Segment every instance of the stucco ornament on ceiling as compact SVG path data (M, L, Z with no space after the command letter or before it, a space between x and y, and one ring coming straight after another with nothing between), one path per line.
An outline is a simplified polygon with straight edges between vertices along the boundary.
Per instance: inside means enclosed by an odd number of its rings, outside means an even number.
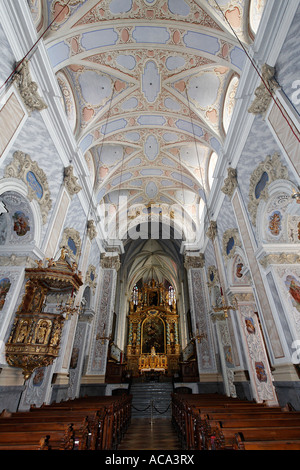
M211 155L220 155L229 128L235 102L235 95L246 58L241 42L247 47L252 43L263 11L264 2L240 0L104 0L46 0L28 0L37 30L45 29L53 22L44 38L50 61L62 91L62 96L70 126L89 169L97 203L102 204L126 190L131 204L168 203L184 207L190 191L194 195L191 212L197 214L197 206L209 191L213 169L209 164Z

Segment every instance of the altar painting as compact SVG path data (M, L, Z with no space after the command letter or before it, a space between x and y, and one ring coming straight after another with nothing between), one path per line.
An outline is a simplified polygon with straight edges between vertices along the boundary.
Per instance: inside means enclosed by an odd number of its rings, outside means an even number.
M142 354L150 354L153 347L154 347L157 354L165 354L165 329L163 321L158 317L149 317L143 322L142 329Z

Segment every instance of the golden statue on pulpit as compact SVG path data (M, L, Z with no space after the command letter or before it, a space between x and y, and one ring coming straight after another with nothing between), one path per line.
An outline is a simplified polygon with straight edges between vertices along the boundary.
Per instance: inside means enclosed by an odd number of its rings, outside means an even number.
M176 304L175 292L172 286L155 282L153 279L148 283L144 283L141 287L134 286L132 297L130 304L129 318L129 329L127 351L127 364L133 376L138 376L140 372L149 371L158 371L171 374L178 369L178 364L180 352L179 336L178 331L178 318Z

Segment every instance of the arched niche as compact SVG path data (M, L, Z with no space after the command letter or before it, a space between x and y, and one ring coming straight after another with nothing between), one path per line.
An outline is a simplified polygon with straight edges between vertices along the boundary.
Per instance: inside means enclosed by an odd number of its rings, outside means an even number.
M240 247L237 247L234 256L228 262L227 268L228 278L229 283L231 287L241 288L245 287L249 287L251 284L251 279L249 270L243 251Z
M40 229L38 222L39 219L33 203L28 201L24 195L14 190L9 190L4 192L0 195L0 199L6 211L0 215L0 249L7 251L20 251L23 246L27 254L31 247L38 245L40 237L39 235Z
M287 244L294 244L296 245L300 243L300 206L291 197L296 188L290 181L284 180L277 180L269 185L268 192L268 198L261 201L258 207L256 221L256 227L257 237L260 242L266 244L278 245Z

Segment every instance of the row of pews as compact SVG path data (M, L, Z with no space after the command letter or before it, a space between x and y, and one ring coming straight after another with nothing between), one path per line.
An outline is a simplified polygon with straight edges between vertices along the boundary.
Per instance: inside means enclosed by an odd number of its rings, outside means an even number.
M58 403L53 403L49 405L43 405L39 408L31 407L29 411L11 413L4 410L0 416L0 450L113 450L117 448L127 430L131 420L131 405L132 397L125 394L121 396L107 396L80 398L73 399Z
M288 410L288 407L284 408L251 402L216 394L183 394L173 393L172 398L172 420L183 449L192 450L300 450L300 412Z

